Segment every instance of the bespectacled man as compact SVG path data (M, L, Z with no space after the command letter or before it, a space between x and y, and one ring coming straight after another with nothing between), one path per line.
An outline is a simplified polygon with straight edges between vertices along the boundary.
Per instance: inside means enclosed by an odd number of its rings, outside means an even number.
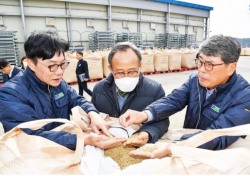
M109 54L108 59L109 64L109 68L111 72L109 76L105 79L96 84L93 90L92 102L99 112L103 112L110 115L109 116L118 118L129 109L140 111L144 109L148 105L153 102L165 96L165 93L162 86L158 83L153 80L142 75L141 71L141 63L142 57L140 52L138 48L131 43L127 42L122 42L115 45ZM157 141L166 131L168 127L170 119L166 118L160 121L147 124L143 124L140 129L133 134L133 140L127 140L123 145L141 146L147 143L153 143Z
M216 129L227 128L250 123L250 85L242 76L236 73L237 63L240 55L241 47L237 40L229 36L216 35L207 39L201 44L198 52L196 61L198 69L198 73L193 74L181 87L174 90L167 96L149 105L141 112L129 110L119 118L122 125L125 126L135 123L146 123L157 121L169 116L187 107L183 128L188 128L205 130L210 129ZM215 150L224 149L236 141L240 137L236 136L222 136L200 146L200 148ZM166 144L165 149L162 148L150 154L144 153L142 155L153 158L159 158L169 154L168 147ZM181 139L184 140L196 134L183 135Z
M90 126L95 133L91 133L90 135L85 135L84 145L92 145L103 148L107 148L118 143L124 142L127 139L107 140L111 135L107 130L107 126L92 103L87 101L84 97L78 95L74 89L72 88L63 80L63 74L69 63L65 58L64 52L69 48L68 43L59 37L57 33L49 32L34 33L30 35L24 45L27 58L28 66L23 74L10 80L0 88L0 121L3 125L5 133L21 123L41 119L55 118L70 119L71 109L76 106L80 106L89 115L91 122ZM62 145L74 151L76 147L76 135L68 133L55 131L50 131L61 124L55 123L51 123L37 130L23 129L26 133L43 137ZM100 131L106 135L100 134Z

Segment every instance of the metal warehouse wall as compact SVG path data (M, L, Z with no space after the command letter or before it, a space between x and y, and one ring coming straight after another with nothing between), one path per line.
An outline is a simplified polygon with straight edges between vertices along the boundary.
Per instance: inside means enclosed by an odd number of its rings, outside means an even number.
M209 11L205 10L175 5L170 5L165 3L155 2L147 0L96 0L69 0L65 1L39 0L35 1L31 0L1 0L0 3L0 26L0 30L11 31L17 31L18 45L20 52L20 57L24 55L23 44L26 39L33 31L50 30L55 30L65 39L71 42L71 45L75 46L82 45L88 49L88 35L96 31L106 31L110 30L115 33L128 32L141 32L143 37L143 42L147 45L153 45L156 34L166 33L185 34L191 34L196 35L196 39L198 43L204 40L207 35L203 32L208 29ZM46 17L49 22L50 25L46 24ZM23 8L21 8L21 3L23 3Z

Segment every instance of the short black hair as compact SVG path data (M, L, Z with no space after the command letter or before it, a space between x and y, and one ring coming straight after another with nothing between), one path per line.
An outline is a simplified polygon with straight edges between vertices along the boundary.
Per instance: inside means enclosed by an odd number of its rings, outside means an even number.
M6 67L10 64L7 60L8 59L5 59L1 58L0 61L0 69L2 69Z
M108 62L110 66L111 66L113 55L114 57L115 53L122 51L127 51L128 49L132 49L134 51L138 58L139 63L141 63L142 57L140 52L138 48L130 42L120 42L116 44L110 52L108 56Z
M81 54L79 55L83 56L83 52L81 51L77 51L77 54Z
M63 53L69 49L69 44L64 39L60 38L58 34L55 32L49 31L45 31L47 32L36 32L32 33L24 44L24 47L26 54L27 57L33 60L33 61L36 65L38 57L39 58L42 58L42 60L51 59L55 54L57 51L59 54Z

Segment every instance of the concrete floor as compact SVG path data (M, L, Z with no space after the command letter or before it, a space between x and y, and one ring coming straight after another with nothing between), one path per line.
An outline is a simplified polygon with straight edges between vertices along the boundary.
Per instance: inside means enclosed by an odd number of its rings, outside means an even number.
M160 74L144 75L147 77L151 78L156 81L162 84L163 87L166 93L166 95L170 93L173 89L177 88L183 84L193 72L195 72L198 70L189 70L191 71L176 72ZM250 81L250 56L243 56L245 57L240 57L237 68L237 73L241 74L249 83ZM170 117L170 128L174 129L178 128L182 128L185 114L186 108L181 111L175 114ZM88 86L92 91L94 89L93 88L97 82L90 82L89 81ZM84 93L85 98L91 101L91 97L86 93ZM78 86L76 85L72 85L72 86L78 93Z

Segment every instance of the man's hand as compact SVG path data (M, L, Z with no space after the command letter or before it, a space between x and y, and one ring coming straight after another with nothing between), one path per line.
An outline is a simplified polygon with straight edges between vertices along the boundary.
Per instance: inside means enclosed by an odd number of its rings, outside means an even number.
M120 123L123 127L127 127L132 124L141 124L143 122L147 121L148 118L146 113L145 112L141 112L133 110L129 110L131 109L127 110L124 114L119 117L119 121Z
M143 157L146 158L162 158L166 156L170 156L171 154L171 152L169 148L170 144L164 143L166 144L161 144L154 149L153 150L151 146L151 150L148 146L144 146L135 150L131 151L130 154L137 156Z
M95 133L99 134L103 133L108 136L111 137L113 136L109 133L109 132L107 128L108 128L109 125L105 121L99 114L93 111L92 111L88 113L89 118L90 116L91 121L90 126L93 130Z
M134 134L129 138L128 137L127 141L122 145L129 146L139 147L144 145L148 142L149 138L149 134L146 132L142 131Z
M90 145L98 147L102 149L106 149L111 148L118 145L122 145L122 143L128 139L124 138L116 138L108 137L104 135L100 135L93 133L89 134L87 134L84 139L85 139L84 141L84 145Z

